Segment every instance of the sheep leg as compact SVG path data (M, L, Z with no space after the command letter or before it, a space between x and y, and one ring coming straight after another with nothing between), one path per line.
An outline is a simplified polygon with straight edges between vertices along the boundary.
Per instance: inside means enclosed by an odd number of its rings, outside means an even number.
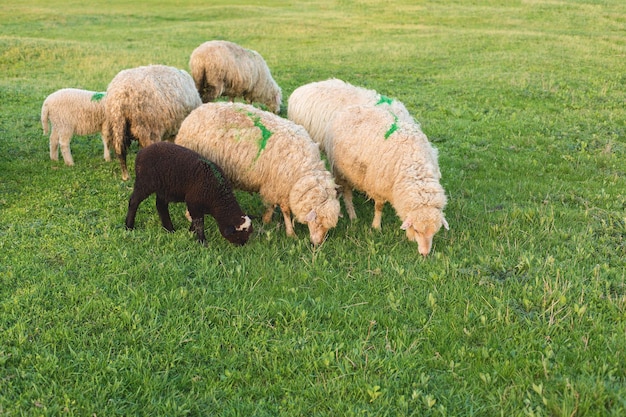
M116 155L120 163L123 181L127 181L130 177L128 171L126 162L128 150L134 137L131 131L130 125L128 121L124 121L124 124L116 123L114 127L112 128L114 133L112 139Z
M272 205L268 206L262 217L262 220L264 224L268 224L270 222L274 212L276 206L275 205Z
M70 142L72 135L70 134L62 134L59 141L60 143L61 151L65 164L69 166L73 166L74 162L71 153L70 146Z
M163 226L167 231L173 232L174 228L171 219L168 206L168 201L161 196L157 195L156 200L156 207Z
M206 83L203 87L201 96L203 103L211 102L215 100L221 94L222 88L218 86L214 86L210 84Z
M202 217L194 218L192 219L192 223L190 229L190 231L192 231L196 234L197 238L200 243L205 244L206 240L204 230L204 216L200 216Z
M126 149L123 149L121 153L117 154L117 157L120 163L122 175L122 180L125 181L129 180L129 175L126 162L126 153L127 153Z
M374 216L372 224L372 227L375 229L380 230L381 228L382 212L385 201L375 200L375 207Z
M111 158L109 149L108 144L104 137L102 139L104 149L103 154L105 161L110 162Z
M204 244L206 240L204 230L204 213L202 210L201 205L196 205L192 202L186 201L187 207L186 216L191 223L188 230L195 233L199 242Z
M286 230L286 235L290 237L295 237L296 235L294 231L292 221L291 222L290 210L288 206L281 204L280 206L284 219Z
M59 136L56 129L53 126L52 131L52 132L50 136L50 159L56 161L58 161L58 152L59 140Z
M343 188L343 198L346 210L351 221L356 219L357 217L354 207L353 202L353 195L352 188L344 183Z
M133 229L134 227L136 214L139 204L147 198L149 194L142 195L137 192L138 188L136 186L129 200L128 212L126 217L125 224L127 229Z

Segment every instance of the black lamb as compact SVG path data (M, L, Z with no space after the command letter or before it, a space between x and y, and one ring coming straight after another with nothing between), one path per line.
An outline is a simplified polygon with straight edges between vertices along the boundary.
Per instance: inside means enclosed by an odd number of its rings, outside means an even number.
M199 241L205 244L204 223L204 215L209 214L216 219L221 235L233 244L244 245L253 231L251 220L241 209L233 193L230 183L219 166L203 157L194 151L170 142L157 142L139 151L135 163L135 181L133 193L130 197L126 222L126 228L134 229L135 217L139 204L153 193L156 193L156 205L163 227L170 232L174 230L168 207L169 202L185 202L192 221L190 230L195 232Z

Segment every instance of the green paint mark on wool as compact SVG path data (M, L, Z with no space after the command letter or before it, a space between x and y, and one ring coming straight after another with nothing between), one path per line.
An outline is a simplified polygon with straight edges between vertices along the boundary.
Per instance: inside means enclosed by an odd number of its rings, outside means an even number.
M389 138L389 136L395 132L398 128L397 121L398 123L398 119L397 115L394 114L394 120L391 126L385 134L384 136L385 140Z
M379 95L379 99L376 105L386 104L390 105L392 104L394 100L391 98L383 95Z
M260 129L261 133L261 137L259 140L259 150L256 157L258 159L261 153L265 148L269 139L272 135L271 131L267 129L267 127L262 124L260 117L252 113L248 113L248 115L252 120L255 126Z
M226 180L222 174L220 170L215 163L201 156L200 161L208 165L211 170L222 188L226 186Z
M91 101L99 101L103 99L105 97L106 93L104 92L96 92L98 93L94 93L91 98Z

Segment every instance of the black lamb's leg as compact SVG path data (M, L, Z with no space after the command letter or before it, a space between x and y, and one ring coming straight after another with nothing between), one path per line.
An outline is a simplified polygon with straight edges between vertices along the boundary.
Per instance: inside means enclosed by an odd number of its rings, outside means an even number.
M173 232L174 228L171 219L168 207L168 201L161 197L162 196L156 195L156 207L160 217L163 226L167 231Z
M206 241L204 229L204 213L198 204L197 204L192 200L187 200L186 203L188 212L192 220L189 230L195 233L199 242L206 245Z
M206 240L204 230L204 216L197 218L192 218L191 230L194 231L200 243L205 244Z
M149 196L145 195L142 195L135 190L131 195L129 201L128 210L126 218L125 223L127 229L133 229L134 227L136 214L139 204Z

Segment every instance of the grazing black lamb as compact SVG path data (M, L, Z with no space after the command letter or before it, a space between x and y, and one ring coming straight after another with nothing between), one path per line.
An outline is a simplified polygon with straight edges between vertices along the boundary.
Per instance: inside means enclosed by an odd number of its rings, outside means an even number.
M215 218L222 236L233 244L244 245L253 231L251 219L243 213L233 193L230 183L219 166L203 157L194 151L170 142L158 142L139 150L135 163L135 180L134 189L129 201L126 226L129 230L134 228L135 218L139 204L153 193L156 193L156 205L163 227L170 232L174 230L168 208L170 202L185 202L192 221L190 230L195 232L199 241L205 244L204 223L204 215L209 214Z

